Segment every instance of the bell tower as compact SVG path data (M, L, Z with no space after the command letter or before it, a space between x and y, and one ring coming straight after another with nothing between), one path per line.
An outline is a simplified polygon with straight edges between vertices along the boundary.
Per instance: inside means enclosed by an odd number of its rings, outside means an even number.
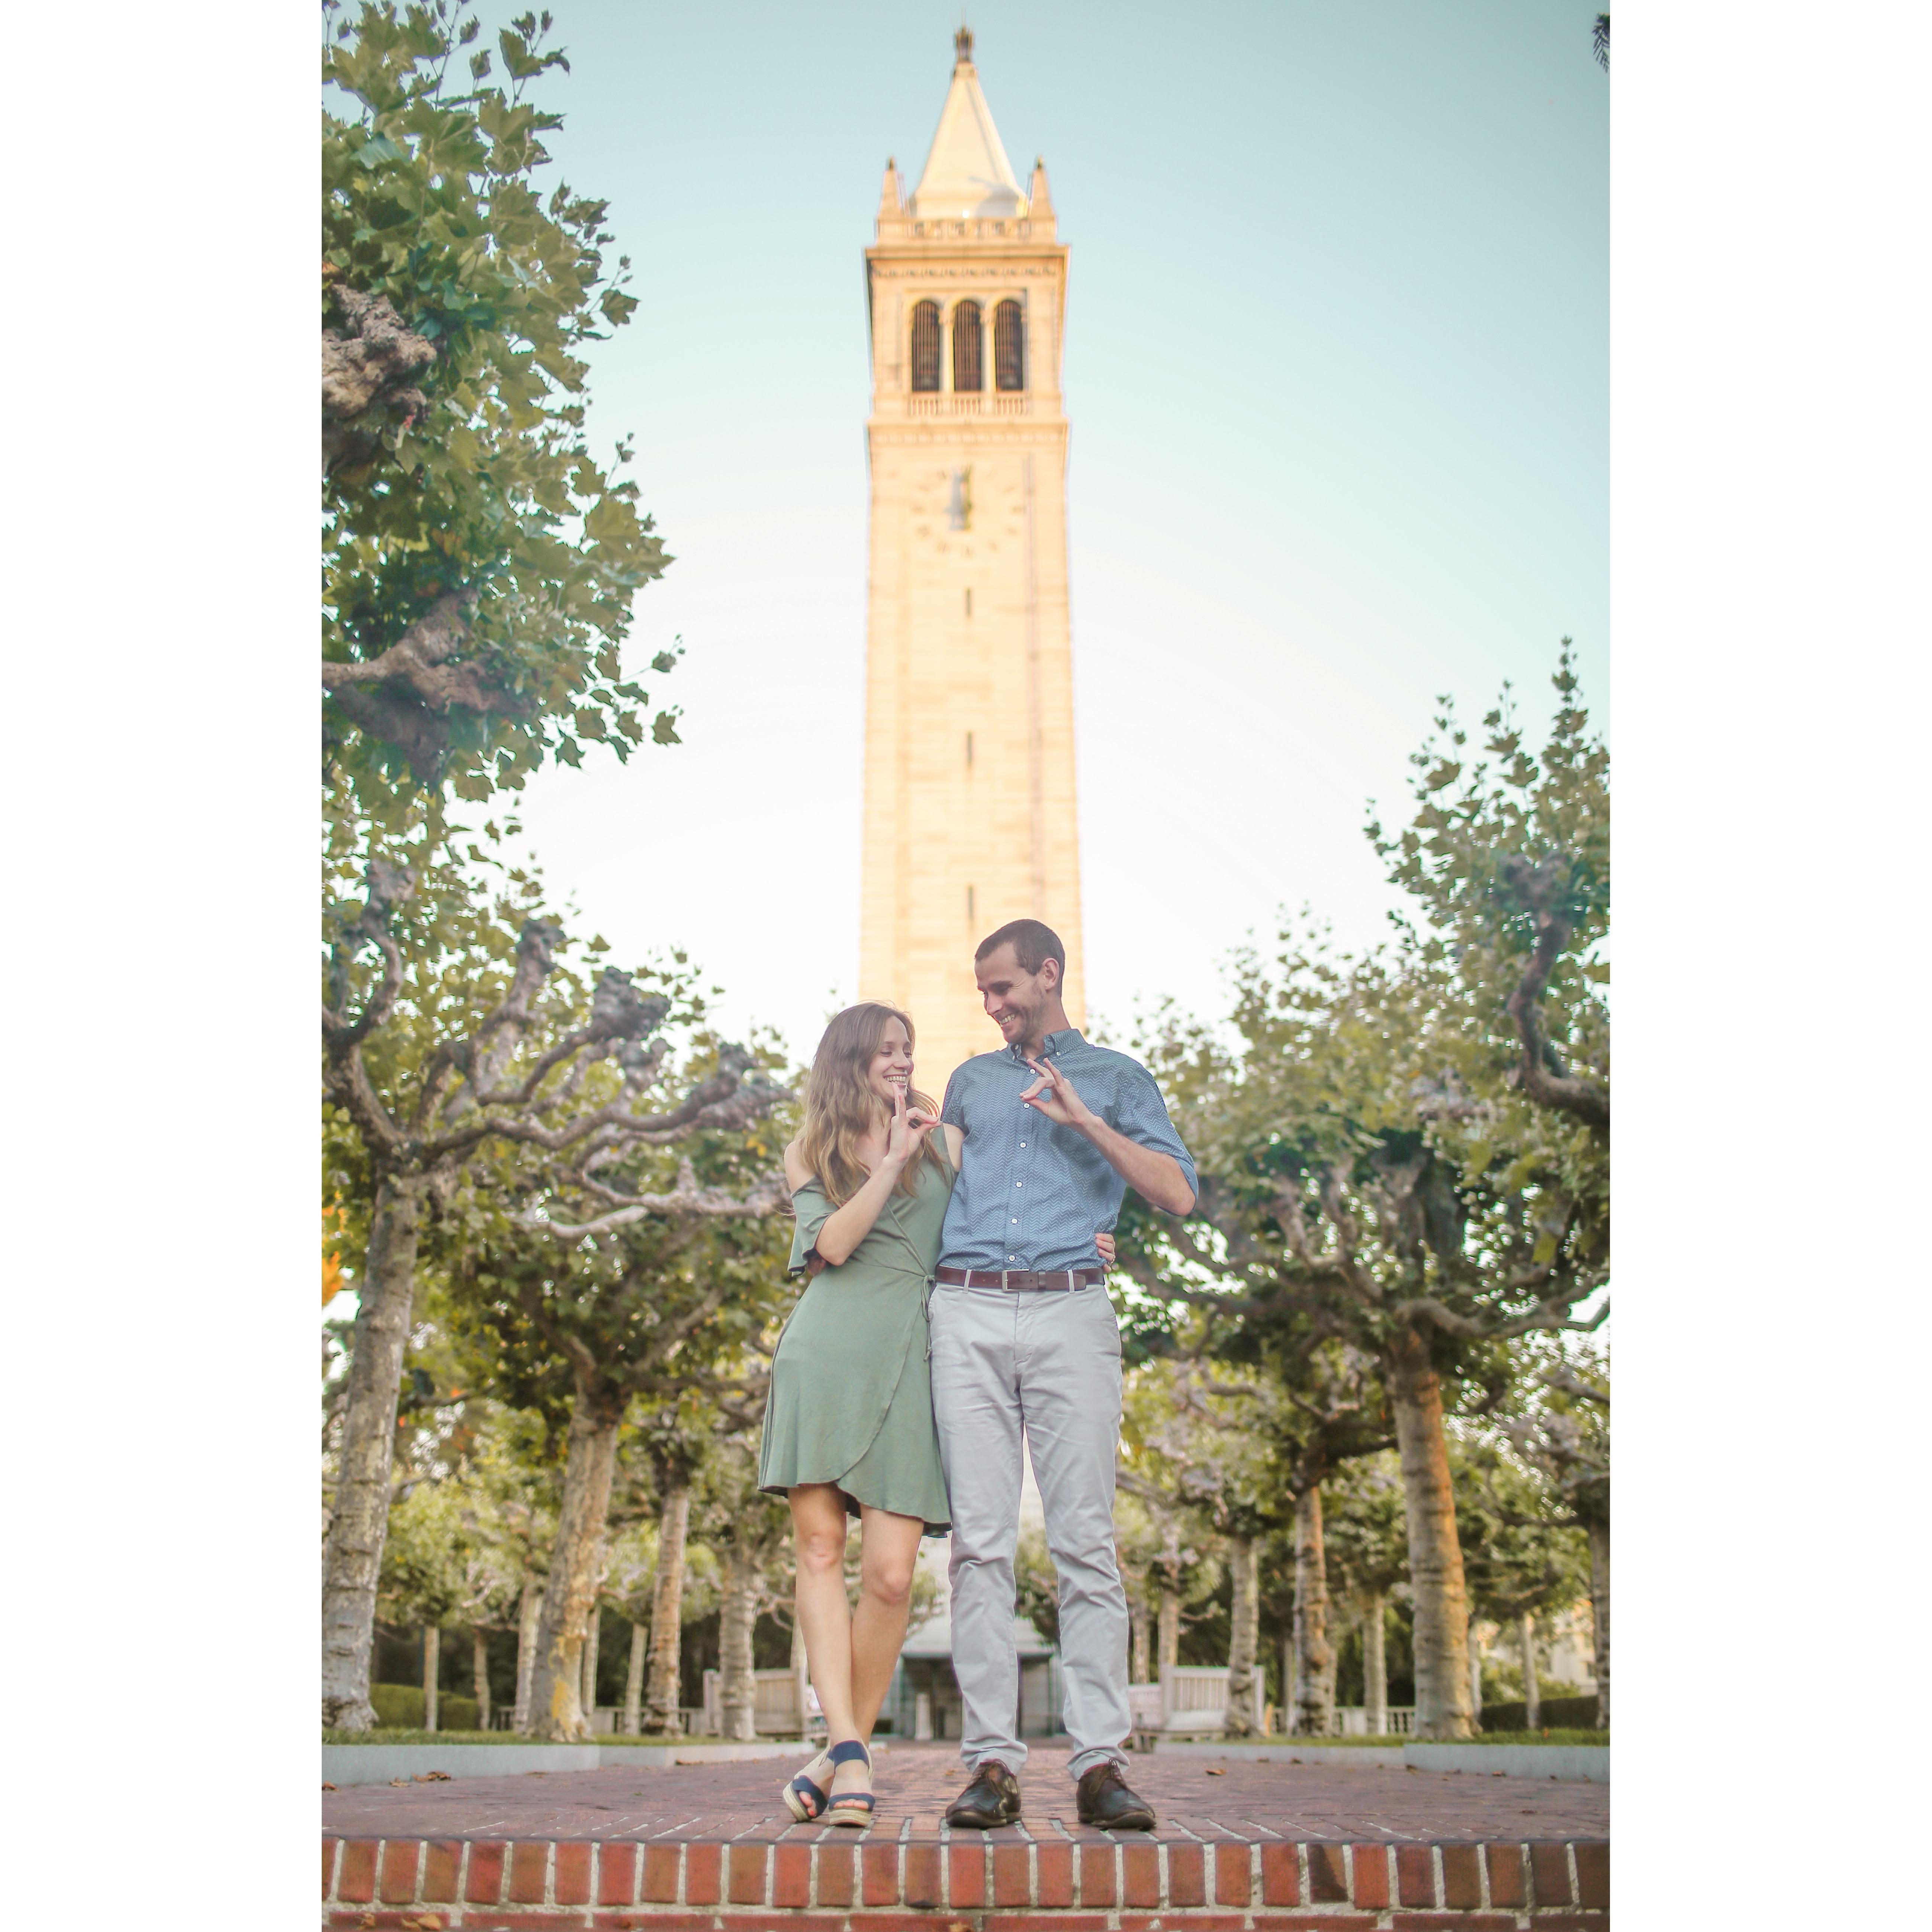
M1037 916L1058 932L1070 951L1065 1003L1075 1024L1084 1024L1064 486L1069 434L1059 384L1067 265L1042 163L1022 189L994 125L962 28L949 90L922 173L909 197L894 164L887 162L866 268L873 403L867 426L870 514L860 994L905 1006L918 1026L916 1082L935 1096L961 1060L1002 1045L981 1008L972 969L976 943L1010 919Z

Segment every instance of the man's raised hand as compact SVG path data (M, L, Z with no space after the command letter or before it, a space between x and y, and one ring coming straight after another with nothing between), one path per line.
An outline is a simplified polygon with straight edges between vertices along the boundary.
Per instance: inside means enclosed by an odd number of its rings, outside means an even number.
M1026 1063L1040 1078L1020 1096L1022 1102L1058 1124L1078 1126L1091 1116L1071 1081L1058 1066L1028 1058Z

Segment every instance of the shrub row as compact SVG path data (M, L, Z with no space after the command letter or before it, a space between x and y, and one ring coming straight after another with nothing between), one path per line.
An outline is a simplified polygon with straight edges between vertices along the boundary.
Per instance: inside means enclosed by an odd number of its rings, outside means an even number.
M370 1688L370 1700L380 1726L385 1728L419 1730L424 1727L425 1707L424 1693L420 1685L376 1684ZM438 1700L438 1727L446 1731L479 1730L479 1705L474 1697L447 1692L440 1694Z
M1552 1729L1592 1729L1597 1725L1598 1697L1593 1694L1582 1696L1548 1697L1540 1700L1539 1717L1541 1726ZM1526 1728L1527 1704L1522 1700L1485 1705L1481 1714L1481 1728L1486 1732L1524 1731Z

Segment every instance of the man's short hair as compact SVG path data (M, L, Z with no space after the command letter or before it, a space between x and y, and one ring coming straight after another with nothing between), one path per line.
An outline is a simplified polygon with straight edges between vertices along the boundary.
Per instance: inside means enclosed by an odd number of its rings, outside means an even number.
M1058 934L1041 921L1022 918L1003 926L980 942L975 952L976 965L1008 944L1012 946L1019 968L1029 975L1037 974L1046 959L1055 961L1063 981L1066 975L1066 950Z

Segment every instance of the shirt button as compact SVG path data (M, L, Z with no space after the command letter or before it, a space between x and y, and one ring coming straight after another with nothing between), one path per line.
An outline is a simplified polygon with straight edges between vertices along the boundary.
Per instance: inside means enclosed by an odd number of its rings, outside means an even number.
M1018 1144L1020 1148L1024 1149L1026 1144L1025 1142L1021 1142Z

